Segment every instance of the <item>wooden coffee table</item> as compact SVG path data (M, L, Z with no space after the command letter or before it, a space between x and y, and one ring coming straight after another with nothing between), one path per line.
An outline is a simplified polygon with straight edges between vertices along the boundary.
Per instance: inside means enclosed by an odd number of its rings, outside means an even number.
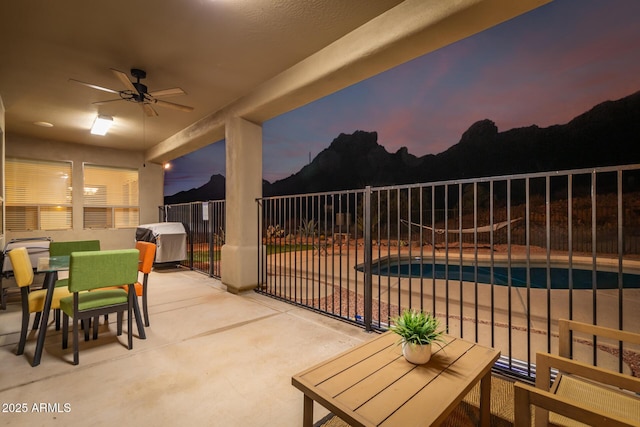
M432 359L425 365L413 365L404 359L396 334L388 332L292 377L292 384L304 393L304 427L311 427L313 423L313 401L317 402L353 426L427 426L441 424L477 382L481 381L480 409L482 426L489 425L490 415L491 368L500 355L499 351L447 335L443 349L434 344Z

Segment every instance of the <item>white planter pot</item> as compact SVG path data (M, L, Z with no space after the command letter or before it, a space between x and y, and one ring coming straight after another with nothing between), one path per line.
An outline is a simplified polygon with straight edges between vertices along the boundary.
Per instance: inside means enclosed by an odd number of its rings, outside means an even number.
M402 346L403 354L406 360L411 363L416 364L422 364L426 363L430 360L432 352L431 344L426 345L422 345L404 342L403 341Z

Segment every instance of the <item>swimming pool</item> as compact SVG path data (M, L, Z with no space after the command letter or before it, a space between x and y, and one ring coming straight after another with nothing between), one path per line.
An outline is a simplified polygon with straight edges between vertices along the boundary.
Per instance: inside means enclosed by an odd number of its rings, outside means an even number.
M383 276L421 278L430 278L443 279L447 278L452 281L459 281L476 282L476 267L470 265L461 267L450 263L447 268L445 264L439 263L427 263L419 260L410 263L389 261L385 260L384 262L373 262L372 274ZM493 281L491 274L491 268L487 266L477 266L477 282L504 286L508 285L509 268L505 266L493 266ZM591 270L573 268L571 272L573 280L573 289L593 289L593 275ZM570 269L560 267L550 267L550 275L551 289L568 289ZM596 276L597 289L618 289L618 272L597 271ZM530 279L530 288L547 289L547 269L543 267L530 267L529 271ZM527 267L510 267L511 275L511 285L517 287L527 287ZM623 288L640 288L640 274L623 273ZM357 270L363 271L362 264Z

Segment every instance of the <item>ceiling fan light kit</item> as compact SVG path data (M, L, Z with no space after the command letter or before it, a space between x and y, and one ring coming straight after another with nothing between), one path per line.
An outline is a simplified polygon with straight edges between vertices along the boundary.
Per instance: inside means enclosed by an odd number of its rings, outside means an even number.
M112 125L113 123L113 118L110 116L102 115L98 115L94 121L93 125L91 129L91 134L104 136Z

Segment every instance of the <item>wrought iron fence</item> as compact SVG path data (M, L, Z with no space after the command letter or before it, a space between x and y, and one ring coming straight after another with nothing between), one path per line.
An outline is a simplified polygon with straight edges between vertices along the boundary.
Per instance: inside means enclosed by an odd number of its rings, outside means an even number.
M180 222L184 225L187 232L188 247L187 260L180 263L184 266L217 278L221 278L221 248L225 241L225 200L198 202L161 206L159 212L160 222Z
M371 329L386 329L394 316L407 307L431 311L443 319L450 334L501 349L501 369L525 378L533 378L536 351L557 351L557 318L567 318L640 332L640 319L635 310L640 297L640 165L628 166L461 180L313 194L263 198L258 201L260 258L258 291ZM620 349L620 343L596 342L587 338L580 340L580 351L589 350L595 363L616 365L621 370L637 369L639 349Z

